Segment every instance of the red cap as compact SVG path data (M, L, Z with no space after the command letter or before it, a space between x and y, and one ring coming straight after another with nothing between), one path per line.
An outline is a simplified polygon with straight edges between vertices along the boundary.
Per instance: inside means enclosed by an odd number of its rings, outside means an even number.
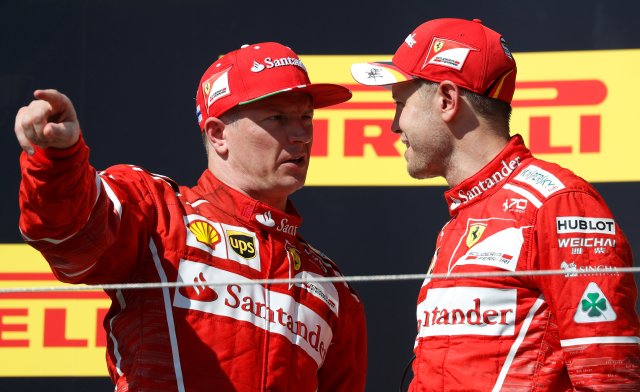
M445 18L431 20L417 27L405 40L397 50L391 62L355 63L351 68L352 75L357 82L367 85L389 85L417 78L421 78L438 83L445 80L449 80L460 86L473 92L510 103L515 89L516 63L504 40L500 34L482 25L482 21L478 19L471 21L460 19Z
M311 96L314 109L345 102L353 96L347 88L333 84L311 84L304 64L290 48L274 42L265 42L252 45L244 45L239 49L222 56L207 69L200 81L196 95L196 112L201 130L203 129L205 120L211 116L218 117L235 106L249 103L275 94L295 90L307 93Z

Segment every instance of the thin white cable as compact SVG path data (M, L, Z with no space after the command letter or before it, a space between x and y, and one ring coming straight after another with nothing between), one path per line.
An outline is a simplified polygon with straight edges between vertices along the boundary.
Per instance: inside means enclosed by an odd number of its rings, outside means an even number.
M405 274L320 277L269 279L255 279L250 282L242 281L180 282L127 283L90 285L56 286L17 287L7 288L0 288L0 300L2 294L19 293L83 291L108 290L154 289L161 288L175 288L195 286L217 286L258 284L263 285L286 284L291 285L318 282L365 282L398 281L434 279L443 279L447 280L465 278L492 278L565 275L572 278L581 275L612 275L624 273L640 273L640 267L613 267L609 269L600 271L588 270L569 270L559 269L555 270L482 272L468 273L434 274Z

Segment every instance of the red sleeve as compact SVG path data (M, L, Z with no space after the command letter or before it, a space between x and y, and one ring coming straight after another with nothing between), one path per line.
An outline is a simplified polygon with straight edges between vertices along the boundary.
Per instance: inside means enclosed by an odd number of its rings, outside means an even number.
M349 290L342 290L345 296L345 300L341 299L340 304L344 303L348 306L340 306L340 321L322 367L318 371L319 386L317 392L359 392L365 390L367 359L367 343L365 317L363 305L354 293Z
M49 263L58 280L73 283L104 283L121 282L136 266L141 247L147 240L149 223L153 209L145 196L146 191L143 182L134 180L140 175L118 175L119 180L108 172L99 175L89 163L89 150L82 137L75 145L67 149L38 149L32 157L23 152L20 160L22 176L19 198L21 212L19 226L25 240L32 246L40 251Z
M632 267L632 254L626 238L602 199L596 193L582 192L566 192L553 196L545 201L538 213L535 231L538 253L533 268L544 270L564 269L567 274L535 278L557 322L561 345L571 381L577 390L640 390L640 353L639 322L635 307L637 296L637 290L633 275L629 273L615 273L617 267Z

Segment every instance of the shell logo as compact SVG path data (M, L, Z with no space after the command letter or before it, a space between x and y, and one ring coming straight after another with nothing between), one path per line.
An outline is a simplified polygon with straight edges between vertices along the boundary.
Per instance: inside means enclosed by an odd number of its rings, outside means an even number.
M201 220L196 220L189 225L188 228L195 236L198 241L204 244L213 248L220 242L220 236L213 226L206 222Z

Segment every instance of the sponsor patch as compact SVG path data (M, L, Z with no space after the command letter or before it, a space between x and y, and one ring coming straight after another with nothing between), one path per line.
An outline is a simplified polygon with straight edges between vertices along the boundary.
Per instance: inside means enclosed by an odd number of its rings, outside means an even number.
M503 204L503 212L508 212L506 211L513 212L524 213L526 209L528 204L528 200L520 198L507 198Z
M598 285L594 282L590 282L583 294L578 304L574 318L574 322L579 323L608 322L616 320L617 316L610 303Z
M206 107L208 108L215 102L221 98L230 94L231 93L229 85L228 75L230 68L226 69L213 75L202 84L203 93L206 98Z
M488 190L505 180L520 164L521 157L516 157L507 163L504 159L501 163L501 167L488 177L482 180L478 181L478 183L468 188L458 190L458 198L451 197L453 203L449 209L453 210L461 204L464 204L481 195Z
M560 190L565 188L564 184L559 179L549 172L534 165L529 165L517 175L514 179L530 185L544 196L547 197Z
M564 261L562 261L560 268L566 272L565 277L585 276L602 275L617 275L618 271L616 266L598 265L594 265L578 266L573 262L568 263Z
M306 68L301 60L296 58L290 57L286 57L275 59L268 57L259 62L254 59L252 66L250 70L255 73L274 68L285 66L295 66L307 72Z
M263 225L268 227L272 227L275 226L275 222L272 218L271 211L266 211L265 213L256 215L256 220Z
M615 235L615 220L608 218L578 217L576 216L565 216L563 217L556 217L557 229L557 234L576 233L594 233Z
M280 222L280 224L275 228L280 232L284 232L282 233L288 234L292 236L296 236L297 232L298 226L289 224L287 218L283 218Z
M469 229L469 232L466 239L466 244L468 248L471 248L474 244L478 242L487 226L486 224L482 223L478 223L476 224L472 224Z
M187 246L198 248L214 256L225 259L227 258L227 250L225 237L221 235L222 231L222 227L220 223L213 222L200 215L192 214L185 217L186 235L186 242Z
M211 248L214 248L221 241L221 237L219 233L212 224L205 220L195 220L188 225L188 229L196 236L196 240L206 245Z
M310 282L306 283L296 283L295 286L302 288L323 301L337 316L339 311L339 294L333 283L329 282ZM294 279L301 279L320 278L323 276L307 271L302 271L295 275Z
M417 337L434 336L474 335L495 336L512 336L514 332L517 293L516 289L499 289L475 287L452 287L450 288L437 288L428 290L426 298L418 306L417 315L419 330Z
M261 270L261 260L259 250L259 242L255 234L245 228L241 227L224 224L222 224L223 231L225 236L227 247L228 259L236 261L259 271Z
M301 268L301 257L300 253L295 247L291 246L289 246L286 250L290 265L292 265L294 270L297 271Z
M508 227L490 235L478 242L456 261L455 266L462 265L483 265L511 271L515 271L516 269L522 246L524 241L523 232L523 228Z
M173 306L212 314L250 323L259 328L283 336L306 352L321 367L333 336L332 329L322 317L310 308L298 302L289 295L269 290L260 285L252 284L251 280L241 275L236 274L204 264L182 259L179 263L178 282L208 282L209 284L217 282L239 282L241 283L215 287L215 296L210 292L201 298L195 293L176 290L173 302Z
M229 244L232 250L238 255L247 260L252 259L256 257L256 239L253 235L243 231L227 230L226 234L229 239Z
M470 51L478 49L455 41L435 37L432 42L429 50L422 66L422 69L429 65L439 65L455 69L460 71L462 68Z

